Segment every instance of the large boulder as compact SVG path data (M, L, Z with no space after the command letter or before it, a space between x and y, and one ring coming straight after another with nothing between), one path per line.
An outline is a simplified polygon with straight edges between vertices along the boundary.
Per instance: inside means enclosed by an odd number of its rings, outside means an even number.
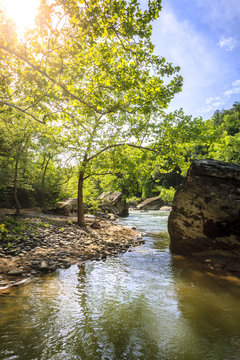
M213 160L208 159L204 160L197 160L193 162L188 171L185 182L181 185L175 195L171 212L169 218L168 227L170 235L170 248L173 253L185 255L236 257L240 257L240 166Z
M155 196L157 197L148 198L137 205L137 209L140 210L159 210L164 204L164 202L159 196Z
M100 201L102 210L105 212L111 213L120 216L127 216L128 214L128 206L125 199L123 198L123 194L120 192L109 191L109 192L102 193L98 198Z
M77 198L69 198L68 200L62 201L57 202L53 208L49 210L49 212L57 215L61 215L75 217L77 216Z

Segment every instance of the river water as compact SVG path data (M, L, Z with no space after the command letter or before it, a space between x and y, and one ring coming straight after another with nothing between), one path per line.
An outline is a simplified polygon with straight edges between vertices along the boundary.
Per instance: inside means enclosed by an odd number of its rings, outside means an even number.
M172 258L168 250L169 240L167 232L167 213L155 211L144 213L133 212L125 219L121 220L122 225L133 226L144 232L145 244L119 256L102 261L87 262L85 268L80 269L74 265L69 269L37 279L33 282L12 289L9 294L0 297L0 359L45 360L72 360L76 359L89 360L154 359L165 360L240 360L240 284L236 278L226 279L202 272L185 261Z

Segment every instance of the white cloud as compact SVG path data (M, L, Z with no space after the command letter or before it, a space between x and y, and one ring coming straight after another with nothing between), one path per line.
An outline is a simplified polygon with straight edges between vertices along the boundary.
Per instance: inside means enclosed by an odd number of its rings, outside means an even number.
M225 104L231 96L236 94L240 94L240 79L233 82L232 83L232 87L224 92L223 93L221 97L210 97L205 100L205 102L206 106L203 106L201 109L202 113L207 113L211 111L212 112Z
M232 83L233 86L236 87L240 86L240 79L235 81Z
M215 98L210 97L212 98L207 98L206 100L206 104L211 104L214 99Z
M212 104L213 107L218 107L224 105L225 101L223 100L219 100L221 101L217 101L213 103Z
M153 40L156 45L156 52L165 57L167 61L171 61L174 65L178 65L182 68L180 72L184 80L183 89L181 93L176 95L170 106L170 110L182 107L185 112L197 116L201 115L200 106L205 103L206 95L210 94L210 89L215 85L216 79L221 78L222 68L219 58L215 53L211 43L208 42L208 39L201 35L189 21L179 21L171 8L165 6L160 14L160 17L154 25L154 35Z
M233 95L234 94L239 94L240 92L240 80L237 80L232 83L232 88L224 92L224 96L229 97Z
M240 92L240 87L235 87L237 88L233 88L224 92L224 95L230 97L228 96L232 96L234 94L239 94Z
M206 104L212 104L218 102L218 103L222 103L222 99L219 97L211 97L206 99Z
M234 37L230 37L228 38L222 37L220 41L218 42L218 46L221 48L225 49L227 51L231 51L238 46L238 42Z
M224 96L222 97L215 97L207 98L205 102L207 106L203 106L201 109L202 114L203 113L207 113L212 112L218 108L224 105L225 103L225 101Z

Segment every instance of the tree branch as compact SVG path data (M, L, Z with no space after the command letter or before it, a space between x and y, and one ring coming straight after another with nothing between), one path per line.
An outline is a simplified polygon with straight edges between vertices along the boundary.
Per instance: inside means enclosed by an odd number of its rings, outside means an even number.
M41 120L40 120L30 113L25 110L26 109L21 109L21 108L13 104L11 104L5 101L0 100L0 103L9 107L11 107L15 109L24 113L32 118L36 121L42 124L45 124L45 122Z
M116 109L114 107L105 112L103 111L98 110L95 106L77 96L69 91L66 87L66 86L61 83L57 81L45 72L38 67L33 64L27 59L22 55L11 49L1 44L0 45L0 49L1 49L15 56L26 63L27 64L33 69L41 74L48 79L54 84L59 87L67 94L73 99L78 101L87 107L95 111L96 113L104 115L111 112Z
M116 173L110 172L106 172L104 173L93 173L86 176L85 176L83 180L85 180L90 177L93 176L101 176L110 175L108 174L112 175L116 175Z
M44 94L37 99L34 103L34 104L28 106L25 110L26 111L30 108L35 107L43 98L47 96L49 91L51 90L54 85L55 84L52 84L45 94Z
M89 162L93 159L100 155L102 153L112 148L124 146L127 146L140 149L141 150L146 150L151 151L157 153L158 153L158 150L151 148L138 145L127 143L120 143L116 144L110 145L104 148L87 159L87 162Z
M90 132L83 124L79 123L78 123L78 127L79 126L90 135L92 134ZM62 109L59 111L65 114L70 117L74 117L72 114L67 111L63 109ZM60 107L61 109L61 104Z

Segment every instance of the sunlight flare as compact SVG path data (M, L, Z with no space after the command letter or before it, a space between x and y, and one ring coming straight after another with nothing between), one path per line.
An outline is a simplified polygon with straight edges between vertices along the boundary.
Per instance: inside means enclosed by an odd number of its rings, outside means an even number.
M17 28L17 31L20 36L22 36L27 28L31 28L34 26L35 18L40 2L40 0L1 0L0 4L3 8L7 16L11 18L16 24Z

